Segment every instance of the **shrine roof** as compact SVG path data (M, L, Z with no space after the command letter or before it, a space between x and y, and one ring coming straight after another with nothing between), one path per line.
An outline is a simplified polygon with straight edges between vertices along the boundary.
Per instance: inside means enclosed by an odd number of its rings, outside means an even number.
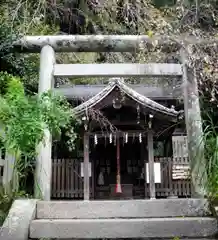
M117 88L133 100L144 107L156 112L157 112L176 118L180 115L180 112L175 110L176 109L168 108L166 107L141 94L134 90L121 79L119 78L113 78L109 83L109 84L94 96L89 99L78 106L74 108L75 113L79 115L91 108L95 107L95 106L108 96L111 92Z

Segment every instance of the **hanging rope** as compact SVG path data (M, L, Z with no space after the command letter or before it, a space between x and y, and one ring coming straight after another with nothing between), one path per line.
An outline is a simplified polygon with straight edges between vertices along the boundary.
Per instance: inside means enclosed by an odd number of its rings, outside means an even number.
M117 140L116 143L117 141L116 147L117 145L117 169L116 184L116 193L122 193L121 183L120 168L120 146L119 137L117 137L116 140Z

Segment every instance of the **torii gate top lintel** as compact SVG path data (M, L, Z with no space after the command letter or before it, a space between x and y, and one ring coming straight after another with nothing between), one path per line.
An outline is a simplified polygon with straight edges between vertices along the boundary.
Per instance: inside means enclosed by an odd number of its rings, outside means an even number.
M199 39L194 37L190 37L184 38L180 37L160 36L150 37L147 35L55 35L53 36L46 35L42 36L25 36L13 43L14 50L24 52L40 52L43 46L49 45L57 52L134 52L144 48L148 48L155 45L176 46L174 47L180 48L183 46L191 44L210 44L218 41L216 38L211 40L205 39Z

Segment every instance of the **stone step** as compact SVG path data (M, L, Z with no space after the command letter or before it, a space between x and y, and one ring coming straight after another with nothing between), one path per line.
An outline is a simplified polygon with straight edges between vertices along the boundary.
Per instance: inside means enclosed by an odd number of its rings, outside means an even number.
M176 239L181 240L217 240L217 238L175 238L175 239L176 240ZM174 240L174 239L170 238L159 238L157 239L154 240ZM67 239L60 238L54 238L51 240L66 240ZM151 239L153 240L152 238L143 238L143 240L151 240ZM68 238L67 240L77 240L73 238L72 238ZM142 240L141 238L135 238L135 240ZM119 240L125 240L122 238L118 239L120 238L116 239ZM101 240L106 240L104 239L98 239ZM31 240L30 238L29 240ZM50 240L52 239L48 239ZM82 240L81 238L80 240Z
M203 217L202 218L196 217L191 217L185 218L179 217L181 218L152 218L130 219L58 219L43 219L33 220L30 225L30 238L60 238L64 239L75 238L81 238L85 239L92 238L164 238L172 238L176 237L181 238L198 238L212 237L217 234L217 221L215 218Z
M81 219L104 218L144 218L179 217L183 216L187 217L204 216L208 216L210 215L207 201L204 199L162 199L158 200L134 200L112 201L39 201L37 204L36 218L41 219Z

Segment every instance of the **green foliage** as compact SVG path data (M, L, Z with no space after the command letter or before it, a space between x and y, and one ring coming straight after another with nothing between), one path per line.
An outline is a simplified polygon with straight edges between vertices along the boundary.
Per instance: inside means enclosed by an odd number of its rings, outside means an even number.
M207 127L205 128L203 137L202 141L204 141L205 151L204 151L206 162L206 168L205 170L207 178L206 181L206 185L205 187L207 192L207 196L212 200L218 197L218 138L217 127L215 126L211 123L207 123Z
M46 1L42 0L38 1L28 1L20 0L19 3L13 0L9 0L5 2L0 4L0 71L6 71L12 75L21 77L25 87L25 91L32 92L37 92L39 65L39 54L25 54L17 53L13 52L13 42L25 35L37 35L56 34L59 30L58 26L54 24L50 24L48 25L45 21L45 11Z
M213 201L218 199L218 129L217 122L215 125L211 114L210 109L204 109L203 111L205 120L203 120L203 132L202 136L198 139L191 145L194 149L195 155L192 156L191 167L194 171L195 176L193 176L195 181L199 184L199 187L203 190L205 195L213 202ZM202 158L202 154L204 155Z
M152 1L155 6L155 7L159 8L163 7L172 6L176 4L176 0L154 0Z
M174 237L173 240L180 240L180 238L178 237Z
M0 122L2 134L0 138L4 148L12 154L16 156L16 170L18 174L14 180L16 185L16 189L19 188L19 173L23 172L23 169L29 167L28 160L32 163L32 159L36 158L37 152L37 147L44 137L44 131L46 128L50 130L54 138L60 136L62 128L65 128L75 120L71 107L67 101L63 97L54 95L49 92L45 93L40 96L36 95L32 96L26 95L23 84L19 78L3 73L0 78L3 82L8 81L5 93L0 96ZM76 137L75 133L72 139L72 148L74 143L73 141Z
M48 128L54 136L59 136L61 133L61 129L67 126L73 117L71 107L63 97L59 96L55 96L49 92L41 95L27 96L25 93L23 84L20 79L12 76L3 74L0 79L4 79L4 75L7 80L10 78L8 84L6 93L0 96L0 121L4 132L4 136L2 139L6 148L25 156L35 156L36 147L43 139L44 133L44 129Z
M9 81L10 83L10 79L12 78L12 75L11 75L6 72L1 72L0 77L0 95L5 95L6 93L7 88L8 84Z

